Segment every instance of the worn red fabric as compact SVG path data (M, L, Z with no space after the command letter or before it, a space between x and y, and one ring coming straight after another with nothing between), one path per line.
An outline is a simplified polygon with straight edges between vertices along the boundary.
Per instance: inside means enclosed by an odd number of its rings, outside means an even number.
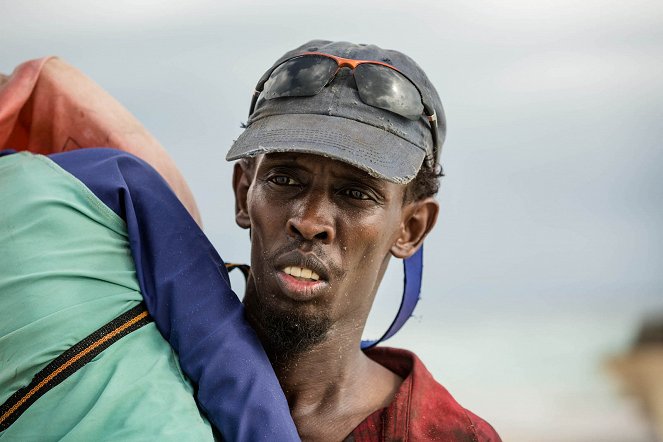
M74 67L55 57L47 57L26 62L18 66L10 76L0 75L0 149L28 150L34 153L47 154L88 147L111 147L132 153L147 162L159 172L194 218L200 224L200 216L193 195L174 162L157 140L145 129L132 114L98 85Z
M418 357L409 351L385 347L378 347L366 351L369 357L405 379L390 406L375 412L366 418L351 434L346 440L358 442L391 441L496 442L502 441L491 425L459 405L445 388L435 381Z

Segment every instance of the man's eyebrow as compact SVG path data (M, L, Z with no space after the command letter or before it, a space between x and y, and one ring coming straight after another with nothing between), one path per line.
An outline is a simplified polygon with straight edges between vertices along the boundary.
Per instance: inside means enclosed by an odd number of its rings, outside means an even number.
M369 185L372 187L379 187L385 184L385 180L372 176L366 172L360 169L353 167L345 167L341 170L337 171L332 171L332 175L336 178L358 181L365 184Z
M265 156L261 162L261 164L282 163L298 163L298 157L285 154L287 153L278 154L280 153L276 153L268 156Z

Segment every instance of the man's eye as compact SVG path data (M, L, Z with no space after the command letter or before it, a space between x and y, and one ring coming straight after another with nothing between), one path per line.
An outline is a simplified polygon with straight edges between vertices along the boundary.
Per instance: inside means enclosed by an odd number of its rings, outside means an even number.
M269 179L274 183L278 185L295 185L299 184L293 179L287 176L275 176Z
M346 193L344 194L354 199L363 200L368 200L372 198L367 194L359 190L355 189L347 189L343 192Z

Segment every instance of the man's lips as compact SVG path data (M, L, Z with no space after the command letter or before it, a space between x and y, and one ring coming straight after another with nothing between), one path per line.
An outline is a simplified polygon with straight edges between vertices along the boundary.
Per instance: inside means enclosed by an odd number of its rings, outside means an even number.
M277 271L276 273L278 284L280 285L282 293L288 297L296 301L307 301L321 295L325 288L329 287L329 284L323 280L319 280L307 279L290 275L282 271Z
M298 251L293 251L281 256L277 261L275 267L278 282L285 294L296 300L303 301L308 300L320 295L322 290L329 286L328 281L328 273L325 265L315 256L311 254L303 254Z
M284 254L276 259L275 270L282 272L290 276L303 280L320 281L318 280L328 281L329 277L329 272L326 265L315 255L311 253L303 253L297 250L295 250Z

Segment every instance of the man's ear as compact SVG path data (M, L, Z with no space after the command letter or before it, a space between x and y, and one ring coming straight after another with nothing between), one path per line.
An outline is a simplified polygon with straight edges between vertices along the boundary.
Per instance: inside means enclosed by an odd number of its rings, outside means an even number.
M235 196L235 216L237 225L242 228L247 229L251 227L250 218L248 212L248 206L247 202L248 192L252 181L251 170L241 161L239 161L234 164L233 178L232 182Z
M439 211L439 204L434 198L430 197L425 199L411 202L406 204L403 210L403 221L401 225L401 232L391 248L391 252L393 256L403 259L412 256L418 249L427 235L435 225Z

